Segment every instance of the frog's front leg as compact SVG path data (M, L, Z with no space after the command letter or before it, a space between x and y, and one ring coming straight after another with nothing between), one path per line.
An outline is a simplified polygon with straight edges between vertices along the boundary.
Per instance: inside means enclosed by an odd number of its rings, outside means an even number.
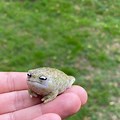
M55 99L58 94L58 93L57 89L56 91L54 91L43 97L41 100L42 101L45 103L46 103L53 100L54 99Z
M31 98L33 97L37 97L38 96L35 92L30 89L28 89L29 94Z

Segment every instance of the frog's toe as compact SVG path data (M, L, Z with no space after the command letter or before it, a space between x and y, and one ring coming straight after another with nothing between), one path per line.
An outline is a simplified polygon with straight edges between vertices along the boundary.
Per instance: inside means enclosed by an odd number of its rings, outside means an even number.
M28 95L32 98L34 97L32 95Z
M52 101L54 99L48 99L44 100L44 104L45 103Z
M34 93L31 93L30 96L31 98L36 97L38 97L38 95Z
M48 99L48 96L44 96L41 100L42 101L46 101L44 100Z
M42 102L46 103L53 100L54 98L50 96L46 96L42 98L41 101L44 101Z
M32 95L35 97L38 97L38 95L36 94Z
M43 97L41 100L42 101L45 103L46 103L53 100L54 99L55 99L58 94L58 91L55 91Z

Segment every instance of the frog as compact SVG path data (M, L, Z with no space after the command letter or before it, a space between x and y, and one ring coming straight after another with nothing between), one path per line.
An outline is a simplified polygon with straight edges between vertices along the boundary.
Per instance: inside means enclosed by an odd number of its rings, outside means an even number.
M31 97L35 97L42 96L41 101L44 103L50 102L50 101L54 100L57 96L61 94L71 87L72 85L75 81L75 77L74 77L70 75L68 75L62 71L55 68L45 67L39 67L41 68L37 68L29 70L28 69L27 75L27 79L28 91Z

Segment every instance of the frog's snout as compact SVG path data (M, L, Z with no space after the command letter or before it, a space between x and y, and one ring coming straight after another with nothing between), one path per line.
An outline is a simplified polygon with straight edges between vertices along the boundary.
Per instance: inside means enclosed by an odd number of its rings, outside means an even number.
M27 73L28 78L32 77L33 76L29 73Z
M30 79L32 76L32 74L31 73L27 73L27 81L30 81Z

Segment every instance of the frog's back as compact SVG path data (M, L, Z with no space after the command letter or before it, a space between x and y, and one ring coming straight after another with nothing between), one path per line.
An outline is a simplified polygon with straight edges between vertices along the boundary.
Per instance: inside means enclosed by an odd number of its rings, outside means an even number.
M50 77L57 78L62 78L60 77L65 78L67 79L68 75L67 75L63 72L57 69L53 68L45 67L40 67L42 68L38 68L34 70L36 71L40 74L44 74Z
M48 68L45 67L41 69L45 72L46 72L47 76L48 74L50 78L51 76L52 81L54 81L53 84L54 82L54 87L59 90L59 93L61 93L66 89L72 86L72 85L75 81L75 78L72 76L70 76L59 70L54 68L50 68L46 67Z

